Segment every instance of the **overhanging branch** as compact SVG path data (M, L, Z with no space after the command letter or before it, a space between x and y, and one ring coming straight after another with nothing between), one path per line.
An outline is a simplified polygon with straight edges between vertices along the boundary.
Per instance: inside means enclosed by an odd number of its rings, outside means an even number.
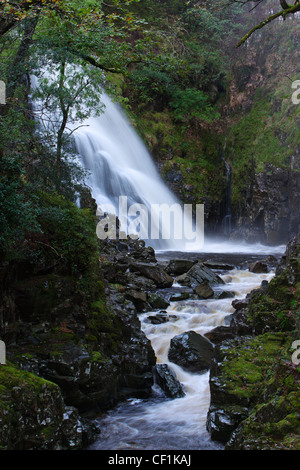
M254 32L262 28L267 24L271 22L277 18L282 17L285 19L287 15L294 14L298 11L300 11L300 4L298 1L295 5L291 6L280 11L275 14L271 15L263 21L251 29L238 43L236 47L238 48L250 38Z

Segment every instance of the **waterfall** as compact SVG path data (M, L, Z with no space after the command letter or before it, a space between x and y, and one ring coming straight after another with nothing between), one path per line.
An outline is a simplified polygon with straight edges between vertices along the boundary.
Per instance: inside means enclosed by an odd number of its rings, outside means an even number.
M82 165L90 173L87 183L90 188L98 207L110 207L114 209L114 213L120 218L120 198L126 199L126 203L128 207L138 204L145 208L149 218L145 221L142 217L141 224L146 225L145 230L152 246L157 250L185 250L187 241L182 234L184 234L183 227L186 215L179 201L164 183L145 145L129 122L120 106L112 101L108 95L102 94L101 100L105 106L105 111L98 117L89 118L74 134L75 147L80 157ZM122 222L130 224L134 218L129 215L121 220L121 231L122 229ZM166 231L167 235L161 236L166 224L170 224ZM161 212L163 204L167 212ZM153 232L160 235L153 238ZM155 224L154 230L152 225L150 233L150 224ZM191 219L189 223L191 227L193 223ZM199 242L198 249L202 248Z

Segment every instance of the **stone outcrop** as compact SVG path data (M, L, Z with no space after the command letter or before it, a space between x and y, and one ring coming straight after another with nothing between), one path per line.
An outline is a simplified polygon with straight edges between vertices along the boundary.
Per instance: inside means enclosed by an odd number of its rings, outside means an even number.
M185 393L183 387L177 379L175 375L167 364L156 364L154 371L154 377L156 382L161 388L165 393L167 397L174 398L180 398L185 396Z
M257 242L261 242L270 245L277 245L286 243L300 231L300 221L297 206L300 195L300 175L299 171L300 163L299 158L295 160L293 168L279 168L272 165L266 165L264 172L259 173L254 176L253 186L249 197L247 213L236 215L237 224L231 236L232 239L243 239L250 243Z
M0 416L0 449L29 450L78 450L89 441L89 434L84 420L80 420L77 408L65 406L59 386L30 373L18 369L10 365L1 365L0 370L1 383Z

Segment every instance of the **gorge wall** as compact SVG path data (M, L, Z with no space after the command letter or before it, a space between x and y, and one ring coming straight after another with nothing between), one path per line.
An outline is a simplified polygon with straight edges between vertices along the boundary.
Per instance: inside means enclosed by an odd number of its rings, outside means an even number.
M177 123L168 104L152 111L155 104L133 112L135 124L148 146L166 183L184 203L205 203L206 233L221 234L233 239L242 238L250 242L260 241L269 245L284 244L300 230L300 221L297 212L300 161L299 146L299 113L296 105L292 103L292 82L298 78L296 65L299 61L299 19L295 17L282 21L276 21L257 32L241 47L237 49L233 41L223 52L227 60L227 70L221 73L207 85L199 79L198 87L204 87L220 114L210 122L198 120L192 124ZM245 20L249 26L258 23L269 14L270 3L254 10ZM228 208L228 189L226 163L231 170L231 222L230 233L223 227Z

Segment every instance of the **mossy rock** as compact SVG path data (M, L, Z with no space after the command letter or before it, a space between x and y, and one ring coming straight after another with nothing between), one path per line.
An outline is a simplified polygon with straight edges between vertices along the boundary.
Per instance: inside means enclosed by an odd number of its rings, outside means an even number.
M0 366L0 388L1 392L0 409L0 435L1 449L10 450L35 450L39 449L50 450L56 450L74 448L80 449L82 445L78 418L78 414L74 414L72 418L64 403L59 387L55 384L31 373L20 369L10 363ZM66 413L71 422L73 444L66 426Z

